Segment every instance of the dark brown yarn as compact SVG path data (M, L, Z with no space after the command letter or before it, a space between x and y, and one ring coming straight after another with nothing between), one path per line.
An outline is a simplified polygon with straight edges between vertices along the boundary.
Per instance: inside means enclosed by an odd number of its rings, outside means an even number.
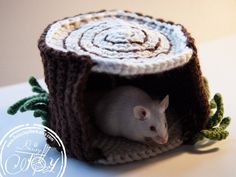
M143 75L127 78L116 75L91 72L91 68L96 64L92 62L89 56L80 56L74 53L70 52L65 53L51 48L46 45L45 37L50 25L49 25L39 39L38 45L42 58L44 69L45 79L49 92L49 127L57 133L64 143L67 152L70 156L88 161L92 161L103 157L102 152L98 152L96 148L92 146L91 142L99 132L94 125L91 114L88 114L91 110L85 102L85 91L88 92L99 90L108 90L120 85L131 84L139 87L145 90L154 97L162 97L169 93L171 100L171 105L175 110L180 118L183 118L184 132L188 134L186 142L205 126L209 113L209 107L207 95L203 80L196 48L193 39L183 26L182 30L188 38L188 46L194 50L193 56L189 62L183 66L166 72L157 74ZM165 22L162 18L157 20ZM166 22L172 24L174 22ZM139 13L137 15L143 15Z
M48 86L49 94L49 128L55 131L62 140L66 148L67 153L72 156L88 160L92 159L92 155L94 156L90 149L91 148L89 139L92 137L89 133L93 131L88 131L91 129L87 121L89 121L89 117L85 115L84 108L84 104L83 91L86 86L86 81L89 74L90 70L93 65L89 57L85 56L78 56L73 53L69 52L65 54L62 54L57 51L54 51L47 47L43 40L46 33L44 33L39 41L39 49L40 49L44 67L45 80Z

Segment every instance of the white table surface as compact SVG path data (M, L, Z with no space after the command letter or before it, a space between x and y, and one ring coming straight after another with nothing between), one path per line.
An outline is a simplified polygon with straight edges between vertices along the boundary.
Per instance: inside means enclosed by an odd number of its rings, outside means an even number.
M199 45L198 48L199 49L200 61L203 73L208 78L210 87L212 93L219 92L223 95L225 108L225 116L232 116L232 121L230 126L228 129L230 132L228 139L214 144L198 151L191 146L183 146L177 149L154 158L148 160L117 166L98 166L92 165L73 159L69 158L66 170L64 176L67 177L121 177L144 177L142 176L151 177L168 177L172 176L179 177L198 177L202 176L213 177L229 177L236 176L236 108L235 104L236 98L236 34L222 39ZM30 86L26 83L14 85L0 88L0 139L8 131L17 125L28 123L41 123L40 119L33 118L32 113L28 112L23 114L19 113L14 116L11 116L6 113L8 107L17 100L32 94ZM206 150L210 150L208 153L204 152Z

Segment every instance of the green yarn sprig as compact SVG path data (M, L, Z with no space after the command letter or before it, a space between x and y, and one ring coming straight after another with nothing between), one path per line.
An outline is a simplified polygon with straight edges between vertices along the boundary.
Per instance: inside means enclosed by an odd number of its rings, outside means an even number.
M13 115L17 113L18 111L23 112L30 111L34 111L34 117L38 117L42 118L43 122L41 123L46 126L47 126L47 121L48 103L48 93L40 86L38 82L34 77L30 77L28 82L32 87L32 91L35 93L37 93L37 95L32 96L24 98L18 101L14 104L8 108L7 113Z
M227 117L223 119L220 124L219 127L214 127L210 129L203 130L200 132L204 135L203 136L209 139L216 140L221 140L226 139L229 134L225 129L227 128L230 123L230 119L231 118Z
M229 134L229 132L225 130L229 125L231 120L231 118L229 117L222 118L224 117L224 108L223 101L222 97L220 93L216 93L209 103L210 107L210 113L206 128L206 129L201 130L193 139L194 143L195 143L204 139L205 138L212 140L222 140L227 138ZM208 94L210 96L209 88L208 87L208 83L206 79L204 77L204 82L205 82ZM215 109L215 113L214 111Z
M213 127L218 125L222 119L224 114L224 110L223 101L221 94L217 93L217 95L216 93L214 97L210 102L210 104L211 110L215 108L213 107L216 107L216 112L209 118L207 126L209 128L213 128Z

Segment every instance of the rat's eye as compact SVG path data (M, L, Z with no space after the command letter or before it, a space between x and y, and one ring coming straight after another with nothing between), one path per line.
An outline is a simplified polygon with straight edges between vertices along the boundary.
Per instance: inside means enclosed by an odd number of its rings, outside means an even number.
M156 128L154 126L150 126L150 130L152 131L156 131Z
M141 114L144 118L146 116L146 112L147 111L143 110L142 109Z

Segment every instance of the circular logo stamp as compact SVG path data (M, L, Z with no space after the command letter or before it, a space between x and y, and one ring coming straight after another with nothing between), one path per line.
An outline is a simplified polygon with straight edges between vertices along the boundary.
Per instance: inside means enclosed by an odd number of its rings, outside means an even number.
M0 142L0 176L4 177L7 176L27 176L42 177L46 176L55 177L62 177L64 173L66 166L67 160L65 148L62 142L56 133L47 127L37 124L29 125L31 124L24 124L16 127L7 132ZM53 146L49 146L49 144ZM52 147L58 147L56 148Z

